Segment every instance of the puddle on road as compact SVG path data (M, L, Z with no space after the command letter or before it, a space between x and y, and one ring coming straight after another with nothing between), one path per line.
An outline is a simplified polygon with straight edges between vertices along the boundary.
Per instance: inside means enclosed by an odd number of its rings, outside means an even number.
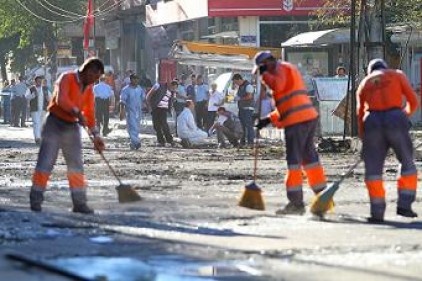
M254 268L252 262L248 261L205 262L191 261L178 256L159 256L150 258L147 262L131 258L121 257L83 257L61 258L49 261L54 265L72 272L84 277L107 281L177 281L182 280L193 281L216 280L222 278L228 278L257 277L262 276L261 271Z

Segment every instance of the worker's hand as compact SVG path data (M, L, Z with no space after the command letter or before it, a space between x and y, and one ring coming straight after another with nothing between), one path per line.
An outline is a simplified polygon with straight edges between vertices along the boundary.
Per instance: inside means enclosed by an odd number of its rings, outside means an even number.
M259 130L260 130L267 126L271 123L271 119L269 117L266 117L259 119L256 125L254 126Z
M78 109L80 108L74 107L72 110L72 114L78 119L78 123L82 126L85 127L86 125L86 121L84 116L80 110Z
M101 153L105 150L105 144L103 140L100 136L96 136L93 138L94 148L94 149Z

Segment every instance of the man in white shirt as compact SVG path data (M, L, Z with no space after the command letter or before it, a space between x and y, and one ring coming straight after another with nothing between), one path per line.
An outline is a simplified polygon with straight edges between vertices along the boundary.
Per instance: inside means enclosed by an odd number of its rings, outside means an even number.
M140 131L141 112L143 103L145 102L145 94L144 90L140 87L139 82L139 77L135 74L130 75L130 84L126 86L122 89L120 98L121 110L120 109L121 115L124 111L126 115L127 129L130 139L130 149L134 150L138 150L141 146L141 142L139 137Z
M211 89L209 93L208 108L208 112L206 124L206 131L208 131L214 123L217 113L218 108L223 105L224 101L224 96L221 92L217 91L217 86L216 82L211 84Z
M26 97L29 101L30 107L30 113L33 123L33 131L35 142L36 144L40 144L41 140L41 135L42 125L45 119L47 107L51 96L50 92L46 86L42 86L42 82L43 78L42 76L36 76L34 80L34 85L29 88L27 92Z
M98 84L94 85L93 89L95 98L95 113L98 130L101 130L102 125L102 130L103 136L107 136L112 130L109 127L109 112L110 100L114 94L113 90L112 90L111 86L106 83L106 78L103 74Z
M195 107L193 100L187 100L185 107L182 111L177 118L177 131L178 135L182 140L182 145L184 148L188 148L192 145L203 143L204 140L208 137L207 133L198 128L194 119L193 113L192 113Z

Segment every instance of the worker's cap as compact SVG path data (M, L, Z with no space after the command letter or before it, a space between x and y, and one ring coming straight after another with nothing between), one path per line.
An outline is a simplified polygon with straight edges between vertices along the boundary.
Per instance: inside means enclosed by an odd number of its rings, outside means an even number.
M256 54L254 58L255 65L252 71L253 74L255 74L259 68L259 67L265 60L270 59L274 59L274 57L270 51L261 51Z
M387 69L388 67L387 63L382 59L372 59L369 63L367 69L367 74L369 74L376 70L383 69Z

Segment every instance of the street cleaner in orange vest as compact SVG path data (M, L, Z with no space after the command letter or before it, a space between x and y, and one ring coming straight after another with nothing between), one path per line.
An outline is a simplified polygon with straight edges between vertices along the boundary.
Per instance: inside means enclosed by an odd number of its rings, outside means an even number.
M302 170L305 171L309 185L316 194L325 189L327 185L324 171L314 144L314 137L317 126L318 114L311 101L300 73L296 67L290 63L278 61L269 51L259 52L255 57L255 67L253 72L259 71L262 78L263 83L272 90L272 96L275 102L276 109L267 116L259 120L256 127L259 130L265 127L271 123L278 128L284 128L286 149L286 157L288 168L287 174L285 182L287 191L287 196L289 203L282 209L280 209L275 213L280 215L289 214L301 214L305 213L305 209L303 198L302 183L303 185Z
M94 212L87 204L86 189L86 184L83 167L82 146L80 125L86 126L94 141L94 148L100 151L104 151L104 142L100 137L98 131L95 126L95 117L93 84L104 72L104 64L97 58L89 58L80 66L78 70L68 72L61 75L56 82L52 98L48 107L49 114L43 128L41 138L41 143L36 166L32 179L32 185L30 193L30 207L32 211L40 212L48 180L55 164L60 149L61 149L67 166L67 173L73 206L73 212L89 214Z
M359 135L363 143L362 155L365 165L365 182L370 196L370 216L368 222L376 223L383 222L386 207L385 192L382 177L384 162L388 151L391 147L401 165L400 175L397 181L398 194L397 209L397 214L406 217L417 217L416 213L412 210L411 205L415 201L417 184L417 172L414 161L413 146L409 133L410 126L409 117L415 112L418 106L417 97L405 75L402 71L388 68L387 64L382 59L375 59L370 61L365 79L361 82L357 90Z

